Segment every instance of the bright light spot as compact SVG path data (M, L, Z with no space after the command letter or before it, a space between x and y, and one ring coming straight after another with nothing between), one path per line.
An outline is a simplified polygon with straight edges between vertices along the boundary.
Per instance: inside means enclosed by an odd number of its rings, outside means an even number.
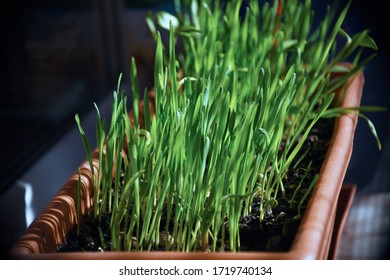
M25 193L24 197L25 201L25 211L26 227L28 227L34 219L35 218L35 214L32 206L33 198L33 189L31 184L26 182L19 181L18 180L17 185L25 189Z

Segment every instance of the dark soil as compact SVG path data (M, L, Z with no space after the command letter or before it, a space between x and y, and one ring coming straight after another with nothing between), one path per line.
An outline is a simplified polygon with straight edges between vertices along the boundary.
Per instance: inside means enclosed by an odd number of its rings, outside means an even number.
M260 224L259 215L259 199L254 199L251 214L241 218L239 225L241 245L241 251L288 251L293 241L303 215L305 210L305 205L299 209L290 206L290 202L285 199L279 198L277 206L269 210L264 220ZM306 140L302 152L309 148L310 149L304 162L303 160L296 169L289 171L287 180L284 183L286 190L287 197L294 192L306 171L309 162L313 162L311 168L304 180L301 189L306 189L315 174L319 173L320 169L328 148L333 128L333 121L328 119L320 120ZM102 216L100 223L91 215L85 215L77 233L77 226L70 231L66 237L66 242L58 247L58 252L73 251L109 251L111 248L110 220L110 216L107 214ZM219 244L219 250L229 251L229 244ZM165 250L164 244L157 248L153 248L153 250ZM298 202L303 193L299 193L296 200ZM101 240L105 240L103 245Z

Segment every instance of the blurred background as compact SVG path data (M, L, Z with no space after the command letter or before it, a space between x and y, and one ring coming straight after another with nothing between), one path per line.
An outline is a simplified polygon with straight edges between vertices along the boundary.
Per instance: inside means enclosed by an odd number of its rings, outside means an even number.
M79 113L83 127L94 147L95 112L93 102L97 103L102 115L109 118L112 92L116 87L119 74L123 72L122 87L129 92L129 68L131 55L135 57L138 67L140 88L153 87L154 43L145 21L146 13L162 10L174 13L173 1L161 0L132 1L128 0L55 0L15 0L2 10L1 29L0 122L1 127L0 148L0 252L4 253L12 245L68 178L85 159L85 155L79 133L74 120L74 114ZM374 123L383 145L382 150L378 149L365 120L359 120L355 136L354 150L345 181L356 184L358 189L345 228L337 257L341 259L389 259L390 209L390 120L388 112L366 114ZM353 0L344 27L350 35L368 28L379 47L378 55L365 69L365 85L361 105L377 105L390 107L388 36L389 18L383 3L378 0L365 1ZM326 9L326 5L330 0L313 0L313 6L319 18ZM340 0L342 7L348 1Z

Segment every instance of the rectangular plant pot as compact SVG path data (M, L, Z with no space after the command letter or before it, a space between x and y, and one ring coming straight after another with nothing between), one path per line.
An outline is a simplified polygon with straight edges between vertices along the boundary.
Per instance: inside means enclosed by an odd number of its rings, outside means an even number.
M66 233L77 224L76 196L78 177L77 170L69 179L39 216L35 219L11 249L10 253L13 257L21 259L219 259L297 259L326 259L334 257L337 246L341 233L345 216L335 224L337 209L345 209L341 212L347 213L354 193L353 189L349 194L350 199L344 204L338 205L339 197L342 188L345 175L352 153L353 140L358 118L357 114L346 114L336 119L332 138L329 149L321 169L317 183L310 198L308 205L290 250L285 252L220 252L216 253L194 252L190 253L172 252L79 252L57 253L56 249L65 239ZM364 83L364 75L361 71L349 81L341 107L359 107ZM87 161L81 165L82 183L81 212L85 213L92 206L91 171ZM94 164L98 169L97 151L94 155Z

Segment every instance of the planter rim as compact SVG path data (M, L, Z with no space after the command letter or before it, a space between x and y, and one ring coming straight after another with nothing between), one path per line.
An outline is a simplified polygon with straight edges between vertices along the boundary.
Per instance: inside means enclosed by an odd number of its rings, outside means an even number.
M354 134L358 119L357 114L350 113L337 118L335 122L334 131L327 154L321 168L318 180L311 196L306 210L290 250L285 252L218 252L214 253L196 252L185 253L177 252L83 252L55 253L57 244L63 243L66 232L78 221L75 208L78 172L76 171L58 192L53 199L42 212L30 225L21 237L10 249L11 256L23 259L160 259L227 259L266 259L270 260L277 259L285 260L292 259L327 259L331 242L333 226L335 219L337 202L352 152ZM364 73L360 70L354 77L350 79L341 106L346 107L359 107L363 90L364 80ZM85 213L91 206L92 200L92 194L89 186L91 182L91 171L86 160L81 166L82 172L82 188L83 192L81 212ZM95 149L94 156L96 169L98 164ZM58 210L53 210L53 207L58 207Z

